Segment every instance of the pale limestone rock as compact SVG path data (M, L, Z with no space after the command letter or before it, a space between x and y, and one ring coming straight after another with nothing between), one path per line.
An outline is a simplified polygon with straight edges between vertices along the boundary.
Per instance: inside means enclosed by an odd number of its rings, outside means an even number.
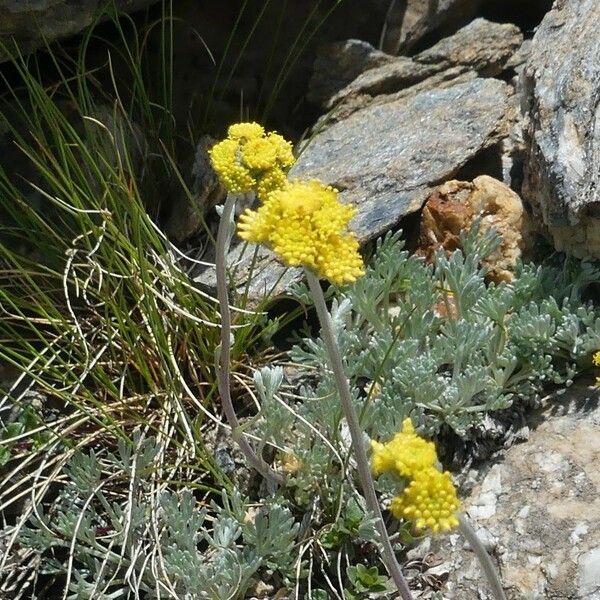
M464 500L465 511L477 529L484 529L483 541L492 538L498 542L491 553L498 567L509 600L537 599L596 600L600 599L600 389L581 383L568 388L564 395L547 398L546 406L530 416L531 434L527 441L513 446L503 452L491 469L481 471L480 482ZM425 545L411 550L410 557L414 560L431 552L448 571L450 577L441 591L445 600L477 600L492 599L473 553L453 536L435 536Z

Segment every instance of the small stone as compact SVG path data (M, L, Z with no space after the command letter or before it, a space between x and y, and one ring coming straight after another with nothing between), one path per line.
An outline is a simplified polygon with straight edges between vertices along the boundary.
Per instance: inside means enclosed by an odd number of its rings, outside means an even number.
M495 282L511 281L518 261L521 257L528 230L527 217L520 197L505 184L488 176L480 176L470 182L452 180L439 187L429 196L422 211L421 218L417 253L432 261L440 248L448 254L461 247L460 234L471 227L476 219L480 219L480 234L494 228L502 238L498 248L482 262L488 271L488 279Z

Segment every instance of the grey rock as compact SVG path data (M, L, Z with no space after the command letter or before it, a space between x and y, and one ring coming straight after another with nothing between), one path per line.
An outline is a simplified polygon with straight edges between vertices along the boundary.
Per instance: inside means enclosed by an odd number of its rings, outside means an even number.
M331 108L356 96L367 95L371 97L384 94L390 94L409 87L424 80L442 70L430 65L422 65L407 57L397 57L393 61L365 71L347 85L332 96L326 104L327 108Z
M413 58L399 57L363 72L353 81L334 95L327 104L331 107L354 96L367 94L371 96L396 92L422 82L447 70L446 76L458 76L469 71L473 71L481 76L490 77L497 75L503 71L509 61L522 45L523 37L518 27L511 24L497 24L481 18L475 20L454 34ZM437 82L431 81L431 88Z
M453 35L442 40L429 49L422 52L414 58L416 63L424 65L435 65L442 68L461 66L473 69L481 76L494 76L502 72L509 60L521 47L523 40L523 35L518 27L509 23L501 24L488 21L482 18L477 18Z
M22 53L30 52L42 46L46 43L78 33L92 23L99 11L106 3L101 0L80 0L76 2L69 0L0 0L0 40L7 48L9 52L13 50L15 42ZM115 6L119 11L131 12L153 4L156 0L115 0ZM0 47L0 61L8 59L6 53Z
M578 256L600 258L600 118L600 44L598 40L598 27L600 23L600 4L595 0L558 0L544 18L533 39L529 57L524 72L523 107L528 119L525 132L527 152L522 196L529 202L549 233L556 248Z
M299 281L302 277L302 270L298 268L286 268L278 260L274 253L263 246L258 246L238 242L233 244L227 258L227 266L234 282L237 293L245 296L247 291L247 303L245 307L250 309L257 308L264 299L272 299L285 293L289 286ZM216 288L215 269L211 265L192 277L195 283L214 295Z
M312 103L322 106L337 92L346 86L364 71L394 61L395 58L376 49L365 41L351 39L344 41L327 44L319 48L315 61L307 95L307 99Z
M600 388L579 383L567 389L564 395L549 398L545 407L530 416L531 434L529 440L508 449L480 479L479 483L464 501L466 513L496 562L509 600L553 598L596 600L600 593ZM486 584L475 557L460 537L449 535L431 537L429 544L413 548L410 555L413 561L432 552L448 570L449 578L442 592L445 600L477 600L488 597Z
M393 0L390 4L381 41L381 48L386 52L393 54L405 53L429 33L441 29L451 30L467 22L476 15L478 8L482 5L482 0Z
M504 134L505 114L508 104L509 86L498 80L477 78L470 81L440 89L427 90L415 95L368 107L359 111L315 136L304 150L290 173L291 177L317 178L340 189L342 201L354 204L359 210L353 222L353 228L362 241L374 238L397 224L402 217L419 209L434 186L454 175L461 166L483 149L498 142Z

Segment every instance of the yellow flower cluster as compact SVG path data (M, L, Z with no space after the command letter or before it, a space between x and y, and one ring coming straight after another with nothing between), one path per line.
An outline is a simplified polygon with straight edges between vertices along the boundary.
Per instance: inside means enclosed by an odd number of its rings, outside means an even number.
M287 172L294 162L291 144L280 135L272 132L266 133L263 127L256 123L239 123L229 126L227 138L213 146L209 153L213 167L226 189L234 193L245 193L254 191L261 200L265 200L272 191L285 185Z
M592 360L593 364L595 366L596 366L600 367L600 350L594 353ZM600 386L600 377L596 377L596 385Z
M449 472L440 472L437 468L437 454L433 443L425 440L416 434L411 420L407 418L403 423L402 431L386 444L372 441L372 465L375 476L390 471L410 480L407 486L400 495L393 498L391 504L391 511L395 517L413 521L417 529L429 529L434 533L443 530L448 530L458 526L457 511L461 506Z
M458 526L458 520L455 513L459 509L460 505L450 473L440 471L434 468L430 468L416 473L408 486L401 495L393 498L390 508L395 517L414 521L415 526L418 530L428 528L434 533L444 530L448 530Z
M437 464L437 455L434 443L427 441L416 434L411 419L404 419L402 431L394 436L394 438L385 444L374 441L371 442L373 451L372 458L372 465L375 475L379 475L385 472L394 471L405 477L410 477L422 470Z
M347 226L355 211L352 207L346 206L339 202L336 190L314 180L290 182L284 187L271 191L258 210L248 210L241 216L238 231L241 238L248 241L268 244L287 266L305 266L315 271L319 276L337 284L341 284L354 281L364 273L363 264L356 238L347 231Z

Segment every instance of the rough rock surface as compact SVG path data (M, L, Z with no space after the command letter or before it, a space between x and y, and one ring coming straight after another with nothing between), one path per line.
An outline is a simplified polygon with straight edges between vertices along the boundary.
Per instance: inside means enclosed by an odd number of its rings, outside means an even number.
M497 24L481 18L475 20L454 34L413 58L397 57L362 72L358 77L331 97L326 106L331 107L350 97L367 94L371 96L382 94L389 94L414 85L442 72L452 70L452 77L470 71L486 77L498 75L521 46L523 37L518 27L511 24ZM319 65L315 63L315 74Z
M102 0L80 0L76 2L72 0L0 0L0 40L10 51L14 39L22 52L32 51L47 42L51 42L57 39L76 34L92 23L98 12L105 4ZM130 12L143 8L158 0L116 0L115 5L118 10ZM0 49L0 62L8 57Z
M481 234L493 228L501 235L502 239L498 248L483 262L488 271L489 279L496 282L512 280L515 266L520 257L527 237L526 233L527 221L521 198L505 184L491 177L484 175L476 178L471 182L452 180L443 184L430 195L422 209L420 226L418 252L429 260L433 259L437 250L441 248L450 253L461 247L460 238L461 231L468 230L477 216L481 218L480 227Z
M526 136L528 151L522 197L532 205L550 234L557 249L582 257L600 258L600 44L598 40L598 25L600 21L600 3L595 0L558 0L542 22L533 39L531 50L524 73L524 107L529 120Z
M483 0L404 0L391 2L387 15L385 28L382 38L382 49L391 54L405 53L427 34L443 26L449 29L466 22L475 15Z
M455 66L461 66L473 69L483 76L495 76L501 72L511 57L517 52L523 41L523 35L518 27L510 23L495 23L482 18L474 20L453 35L443 39L432 47L418 54L414 59L419 64L437 65L443 68L449 68Z
M479 530L479 534L497 563L509 600L554 599L600 600L600 388L576 384L548 399L547 406L530 417L530 436L527 442L510 447L487 472L475 475L479 481L465 502L466 513ZM428 555L430 561L438 563L431 573L448 580L441 591L445 600L487 600L492 598L486 587L474 555L458 535L431 537L408 554L414 559ZM433 561L430 552L438 560Z
M405 98L365 108L315 136L303 151L299 160L290 173L291 177L317 178L340 189L342 201L354 204L359 210L353 222L353 227L361 240L374 238L396 224L404 216L421 208L432 188L453 176L461 166L483 149L498 142L503 135L509 90L506 84L498 80L477 78L462 84L427 91Z

